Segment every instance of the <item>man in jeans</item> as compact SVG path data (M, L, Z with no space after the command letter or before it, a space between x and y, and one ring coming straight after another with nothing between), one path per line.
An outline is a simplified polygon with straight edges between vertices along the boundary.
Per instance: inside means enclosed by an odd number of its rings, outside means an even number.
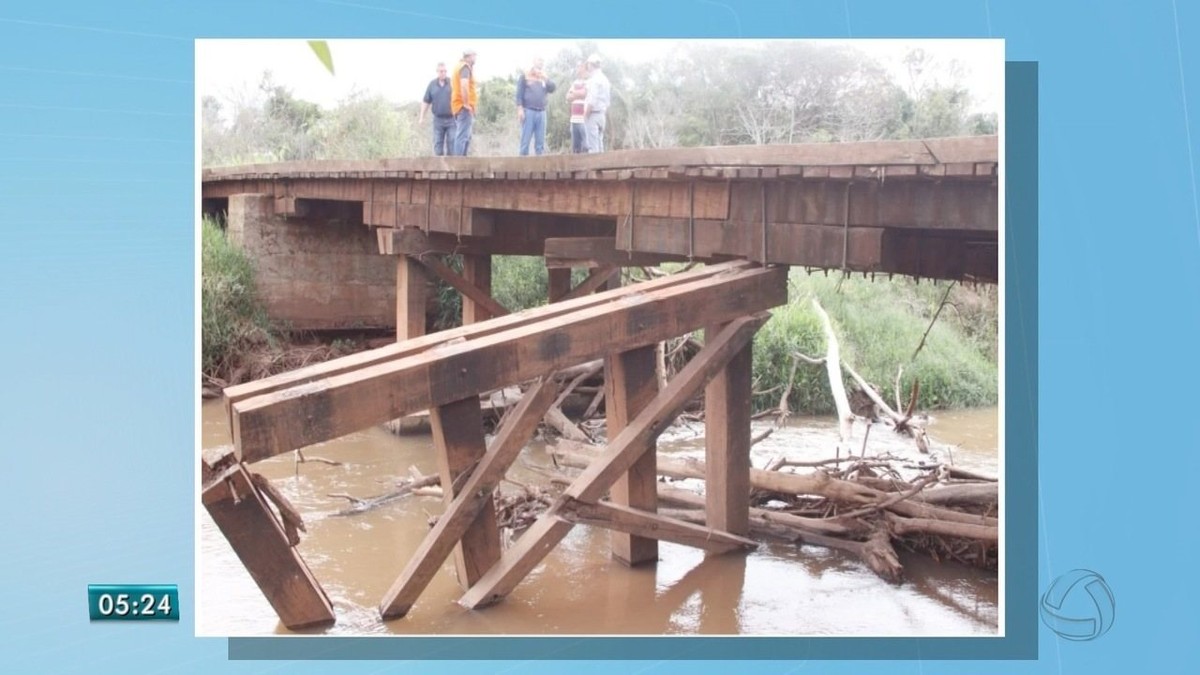
M572 83L571 87L567 94L567 98L570 109L570 120L572 143L572 154L587 153L584 107L585 109L587 67L585 62L581 62L577 68L576 78Z
M606 119L606 112L610 102L611 86L609 81L602 71L600 58L598 54L593 54L587 58L587 65L589 76L586 85L587 91L585 99L585 127L587 140L588 152L593 153L603 152L603 137Z
M450 155L454 154L453 140L455 128L455 120L451 110L451 86L445 63L437 63L437 77L428 84L423 100L423 104L419 114L418 124L423 123L424 116L432 107L433 119L433 151L436 156Z
M474 50L469 49L464 51L463 57L453 70L451 78L451 110L455 117L456 132L453 155L464 156L468 154L477 101L477 94L473 69L476 59L476 54Z
M529 153L530 138L534 139L535 153L539 156L544 154L546 118L546 105L549 95L555 91L556 86L543 71L543 59L536 57L530 70L521 74L517 82L516 101L518 120L521 127L519 154L526 157Z

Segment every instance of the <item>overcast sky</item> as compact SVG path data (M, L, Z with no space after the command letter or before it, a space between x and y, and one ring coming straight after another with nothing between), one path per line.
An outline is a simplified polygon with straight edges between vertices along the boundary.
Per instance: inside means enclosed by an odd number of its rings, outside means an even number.
M331 75L314 55L306 41L287 39L257 40L196 40L196 83L198 95L212 95L225 102L251 100L264 71L270 70L276 83L289 87L297 97L331 108L355 91L379 94L398 103L420 100L439 60L452 67L466 47L477 50L476 77L480 80L506 76L526 67L535 55L549 59L564 49L576 47L580 40L538 39L453 40L369 39L329 40L336 74ZM878 59L901 84L907 79L901 60L911 49L922 48L944 66L957 60L978 111L997 112L1003 101L1003 40L819 40L827 44L849 44ZM665 58L684 41L643 39L635 40L597 40L599 51L633 63ZM764 40L722 40L721 44L762 44Z

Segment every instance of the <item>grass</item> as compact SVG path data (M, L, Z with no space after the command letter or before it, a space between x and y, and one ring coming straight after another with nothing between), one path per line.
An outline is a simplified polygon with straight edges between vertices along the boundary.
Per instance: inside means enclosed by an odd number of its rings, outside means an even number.
M773 318L759 333L754 345L756 392L776 391L755 396L756 409L776 407L791 370L794 353L823 357L826 348L823 329L810 301L816 296L833 320L843 359L868 381L877 385L885 392L887 401L894 401L893 386L899 366L904 368L902 385L906 391L915 377L921 385L919 406L927 409L973 407L996 404L998 395L998 371L994 356L994 328L989 339L986 327L987 297L978 301L979 311L969 314L959 310L943 311L914 360L912 355L929 325L947 285L934 286L928 282L919 285L910 280L883 281L816 275L793 271L789 304L773 310ZM828 413L834 408L824 367L800 362L788 403L795 412ZM960 292L956 304L961 307L972 292L968 288Z
M206 218L202 225L201 337L202 343L202 370L205 375L228 380L231 373L235 371L244 355L271 342L272 338L269 320L256 294L254 268L248 257L227 238L226 234L216 222Z

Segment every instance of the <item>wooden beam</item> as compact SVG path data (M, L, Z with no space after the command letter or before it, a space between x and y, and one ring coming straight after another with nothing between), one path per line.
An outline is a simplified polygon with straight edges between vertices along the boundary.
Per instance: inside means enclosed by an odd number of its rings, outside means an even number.
M464 295L462 299L462 324L468 325L508 314L508 310L491 298L492 275L492 262L490 256L463 255L462 259L463 263L463 278L471 288L478 289L480 293Z
M568 499L558 513L559 517L574 524L594 525L606 528L622 534L635 535L640 539L657 542L661 540L702 549L712 553L724 553L737 549L754 550L758 545L752 540L723 531L649 513L614 503L602 501L592 504Z
M445 503L450 506L461 489L456 487L462 474L470 473L485 455L486 451L480 402L477 396L434 407L431 411L430 421ZM474 518L470 521L455 550L456 568L459 582L466 590L500 557L500 543L493 502L485 499Z
M492 493L538 426L539 421L554 401L558 387L554 378L544 378L525 393L520 402L505 418L487 453L410 559L404 570L386 594L380 606L381 616L385 619L398 618L406 614L486 504L492 504Z
M618 249L614 237L568 237L546 239L544 254L548 268L569 267L598 267L608 265L622 267L655 266L665 262L688 262L686 255L680 255L632 252Z
M548 300L550 303L559 302L572 288L570 287L572 270L569 268L548 268Z
M615 437L648 405L658 391L656 372L656 349L653 344L611 355L605 359L605 405L608 436ZM613 484L610 495L613 503L651 513L657 509L657 474L655 446L652 440L635 464ZM630 534L615 533L612 537L612 553L615 558L630 566L658 560L658 547L656 539Z
M701 350L637 416L626 428L610 440L604 452L578 476L560 498L501 558L458 602L466 608L476 608L494 603L509 593L570 531L572 524L559 513L568 499L593 503L623 474L631 468L654 439L664 431L692 398L749 341L768 316L764 314L734 320Z
M619 268L608 266L605 266L592 270L586 278L578 285L561 298L562 301L569 300L588 295L596 291L606 284L615 274L619 273Z
M406 256L397 256L396 290L396 333L397 341L403 341L424 335L426 326L426 278L419 265L412 259Z
M492 334L483 338L445 345L409 357L381 363L236 402L232 405L234 445L242 461L255 461L340 436L414 412L469 397L603 356L613 350L622 351L650 344L700 328L707 323L725 321L787 302L787 269L744 263L725 268L723 274L650 292L612 295L623 299Z
M362 368L412 356L454 341L466 341L484 338L504 331L563 316L572 312L591 308L639 292L652 292L724 274L742 263L722 264L640 283L636 291L625 290L614 294L589 295L566 302L557 303L494 319L482 325L467 325L409 341L402 344L395 344L308 366L251 382L226 388L224 394L232 416L232 404L238 401L349 372Z
M750 483L752 345L747 344L729 362L725 367L708 385L705 392L706 522L711 527L740 535L749 534L749 505ZM706 330L706 338L714 337L720 333L714 326Z
M243 464L234 464L202 489L202 503L284 625L290 629L296 629L333 624L336 617L331 602L298 553L290 544L277 518L252 484L251 476Z
M509 314L508 310L490 297L490 256L464 256L464 275L459 275L451 268L432 256L413 258L432 273L460 292L463 302L463 324L469 325L480 321L481 307L483 313L490 313L495 316L504 316ZM479 260L487 260L486 274L481 273L481 268L486 266ZM481 285L481 280L486 280L486 289ZM468 274L468 269L474 270L474 274Z

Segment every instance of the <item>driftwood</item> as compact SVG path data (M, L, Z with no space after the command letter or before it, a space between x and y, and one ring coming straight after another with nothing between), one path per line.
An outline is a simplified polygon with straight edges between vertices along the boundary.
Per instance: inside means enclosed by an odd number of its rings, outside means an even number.
M892 542L969 562L995 560L994 551L999 538L999 524L994 515L998 498L998 484L992 481L941 485L939 466L935 464L916 480L888 480L870 476L850 479L830 474L831 469L845 476L854 473L853 467L861 465L890 466L887 460L875 458L865 463L860 459L838 459L802 463L832 468L803 473L794 473L777 470L791 463L777 459L766 469L751 469L752 494L756 500L775 497L803 504L790 512L751 506L750 519L752 533L795 542L828 547L853 553L885 580L899 581L902 571ZM657 472L664 477L704 479L706 466L700 460L658 456ZM557 465L578 468L588 467L599 447L560 441L553 455ZM660 483L659 496L662 502L703 510L704 496ZM973 556L953 555L966 547L983 552ZM703 525L702 510L684 519ZM798 515L795 510L818 515Z
M336 516L344 516L357 515L414 494L418 490L432 486L440 486L440 478L436 475L421 475L414 468L410 468L411 478L399 485L396 489L384 494L366 498L360 498L344 493L329 494L328 497L345 499L351 502L351 506L332 514Z

